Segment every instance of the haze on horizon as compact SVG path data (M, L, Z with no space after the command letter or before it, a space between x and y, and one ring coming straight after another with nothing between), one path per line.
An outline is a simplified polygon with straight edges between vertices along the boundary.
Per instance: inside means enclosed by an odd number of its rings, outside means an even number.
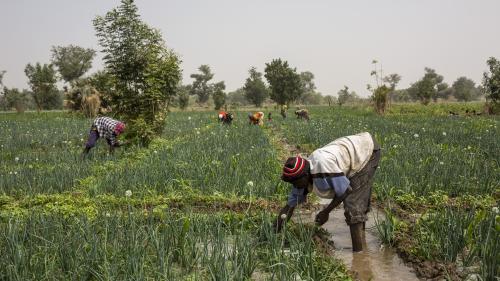
M168 47L174 49L182 58L183 84L190 84L193 80L189 77L201 64L209 64L215 74L214 81L225 81L228 92L241 87L248 75L248 69L254 65L263 73L265 64L275 58L286 59L298 72L311 71L314 75L318 92L335 95L345 84L362 96L367 96L366 84L374 82L370 75L373 58L381 62L385 74L398 73L403 79L397 88L405 88L423 76L425 67L434 68L451 85L459 76L465 76L480 84L483 72L487 69L486 60L492 56L500 58L500 39L498 28L500 24L500 0L471 1L459 0L422 0L402 1L392 0L370 1L330 1L326 0L310 1L260 0L252 1L218 0L155 1L137 0L140 15L150 26L160 29ZM24 0L2 0L0 6L0 70L7 70L3 82L7 87L28 88L24 69L27 63L49 63L51 46L72 44L95 49L98 53L90 73L103 68L100 51L92 22L96 15L103 15L112 8L119 5L119 0L107 1L97 0L79 1L57 0L46 1Z

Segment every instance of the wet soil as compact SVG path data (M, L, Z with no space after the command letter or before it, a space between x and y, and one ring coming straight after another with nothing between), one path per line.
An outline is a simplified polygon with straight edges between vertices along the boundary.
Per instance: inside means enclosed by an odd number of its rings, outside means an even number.
M419 280L412 268L406 265L393 248L384 247L381 243L376 234L375 219L383 219L383 214L376 212L369 213L369 219L366 225L364 251L356 253L352 253L352 248L349 227L345 222L344 211L342 207L333 210L328 221L322 228L329 232L329 240L333 241L333 255L341 259L352 273L355 280L378 280L382 281L395 280ZM294 219L298 222L312 223L316 212L310 212L306 211ZM324 201L320 203L328 203Z

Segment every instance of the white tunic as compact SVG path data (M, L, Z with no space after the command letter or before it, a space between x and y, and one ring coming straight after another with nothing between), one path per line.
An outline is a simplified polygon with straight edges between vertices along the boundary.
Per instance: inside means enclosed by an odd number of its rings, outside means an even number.
M344 137L335 140L325 146L314 151L308 158L311 169L311 173L313 177L328 177L337 176L343 173L346 177L351 177L362 169L363 169L369 160L374 150L374 144L372 136L367 132Z

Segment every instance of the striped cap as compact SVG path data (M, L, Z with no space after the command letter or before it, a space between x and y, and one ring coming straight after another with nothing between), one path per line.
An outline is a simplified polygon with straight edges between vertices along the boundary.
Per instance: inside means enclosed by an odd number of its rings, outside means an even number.
M284 181L288 182L292 182L300 178L306 174L309 170L309 162L305 159L299 156L295 156L297 157L291 157L287 159L283 168L282 179Z

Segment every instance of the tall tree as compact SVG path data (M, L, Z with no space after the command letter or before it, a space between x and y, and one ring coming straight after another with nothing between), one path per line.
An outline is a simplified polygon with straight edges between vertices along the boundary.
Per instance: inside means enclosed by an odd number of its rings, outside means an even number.
M398 74L393 74L387 77L383 77L383 73L382 66L377 70L378 61L373 59L372 64L374 65L374 69L372 71L370 75L375 77L376 87L372 87L371 84L367 85L367 89L372 92L372 99L375 111L379 114L384 114L389 103L390 98L390 94L396 86L400 78ZM388 80L392 85L388 87L386 84Z
M3 87L3 77L6 72L7 71L0 71L0 92L2 91Z
M471 101L477 99L480 95L479 91L478 90L475 85L475 82L470 79L466 77L460 77L453 83L452 88L452 92L454 97L459 101L464 101L466 102Z
M348 86L344 86L344 89L339 90L339 91L337 94L337 101L340 107L341 106L349 101L353 101L357 99L358 98L356 93L353 91L349 91L349 87Z
M438 87L439 84L443 83L443 76L436 73L434 69L429 68L425 68L425 73L423 78L413 84L409 89L410 96L411 96L419 100L422 104L426 105L432 100L437 101L437 97Z
M177 105L181 110L185 110L189 105L189 97L190 85L184 85L180 84L179 86L177 98Z
M219 82L214 84L213 85L213 98L214 102L215 110L219 110L220 109L225 105L227 96L225 92L224 93L225 87L225 83L222 81Z
M317 89L316 88L314 81L313 82L314 78L315 78L313 73L309 71L305 71L300 73L300 77L303 87L304 93L313 92Z
M262 79L262 73L258 72L254 66L249 71L249 76L246 80L245 84L243 88L245 97L249 102L253 104L257 107L260 107L265 100L268 96L268 90Z
M270 96L279 106L287 105L301 97L304 91L302 82L298 73L297 75L296 69L289 67L288 62L280 59L273 59L270 63L266 63L265 72L265 76L270 86Z
M30 100L29 95L31 94L26 90L20 91L16 88L11 89L5 88L4 89L4 95L6 102L7 106L10 108L15 108L18 113L20 113L24 112L27 107Z
M483 75L483 86L485 94L488 102L487 106L488 105L490 112L496 114L500 113L500 60L493 57L490 57L487 62L489 68L489 72L485 72Z
M59 73L63 79L66 83L71 83L75 80L79 78L84 74L90 69L92 65L92 61L94 57L96 52L92 49L87 49L77 46L71 45L66 46L53 46L51 51L52 53L52 62L57 68Z
M177 86L181 76L181 71L179 67L180 61L177 55L167 48L159 30L150 27L141 20L138 9L133 0L122 0L120 6L111 10L104 16L97 16L93 22L100 45L104 54L105 71L111 75L115 90L109 92L111 106L114 112L120 115L129 125L129 137L136 137L144 144L148 144L151 139L163 131L167 110L167 105L177 93Z
M316 88L314 81L314 75L311 71L306 71L299 74L301 79L302 85L304 91L300 98L300 102L304 104L309 104L318 102L318 96L315 92Z
M436 97L444 100L450 99L448 98L453 95L453 89L449 87L449 86L447 83L443 82L437 85L437 90Z
M209 82L213 78L214 74L211 71L210 67L207 65L201 65L198 69L200 73L194 73L189 76L194 79L192 86L190 90L190 94L197 96L197 103L201 105L207 102L213 90Z
M3 82L3 75L4 75L6 71L0 71L0 110L8 110L7 108L8 106L4 96L4 94L3 87L4 89Z
M62 97L56 86L57 79L56 76L56 72L51 64L43 64L37 63L34 65L28 64L25 68L25 73L28 78L28 83L31 88L33 96L34 101L38 111L44 110L57 109L62 108Z
M389 101L393 101L396 89L397 86L402 78L399 74L395 73L387 75L383 78L383 82L388 84L390 91L388 94L389 96Z

